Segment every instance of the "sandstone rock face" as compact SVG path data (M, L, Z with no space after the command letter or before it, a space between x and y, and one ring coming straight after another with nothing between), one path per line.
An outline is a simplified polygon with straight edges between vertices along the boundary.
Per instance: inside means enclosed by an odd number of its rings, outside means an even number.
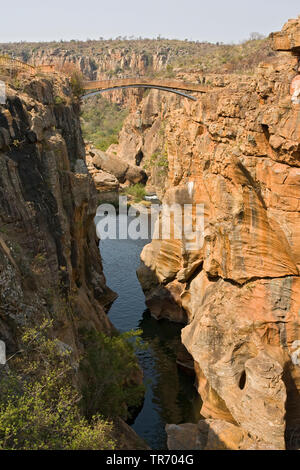
M166 429L168 437L168 449L173 450L254 450L273 450L277 448L271 445L263 447L259 446L257 442L249 437L245 432L238 427L225 421L219 420L206 419L199 421L197 425L189 423L178 425L167 425Z
M159 48L150 55L145 53L145 51L133 51L129 54L125 47L102 47L98 45L98 53L87 53L76 50L72 51L72 45L69 44L68 50L59 47L46 49L44 48L38 49L30 54L29 60L36 65L46 64L53 65L58 69L70 64L76 66L87 77L91 80L99 80L107 77L107 74L119 70L130 71L138 75L144 75L150 70L155 71L159 71L163 69L168 61L172 52L166 48Z
M298 57L283 55L271 64L261 64L254 76L227 76L220 87L216 76L210 77L216 89L200 97L195 104L187 102L170 106L164 117L164 139L167 150L169 168L164 203L168 205L200 204L204 211L204 223L201 242L190 249L187 237L154 240L144 248L141 258L145 266L139 270L139 277L146 294L148 305L156 317L165 316L179 322L186 315L187 326L182 330L182 341L194 360L198 388L203 400L202 415L212 421L206 424L211 433L220 437L226 448L271 448L300 447L292 438L300 431L300 372L297 349L300 336L300 240L299 236L300 216L300 145L300 106L293 98ZM192 433L190 424L188 428L168 427L171 448L189 447L188 436ZM288 49L297 52L296 32L300 29L298 19L288 29L292 36ZM212 437L204 448L216 448L220 445ZM158 290L163 292L163 306L158 313ZM197 448L203 448L202 436L196 443L194 433L190 438ZM157 114L153 119L152 128L159 119ZM140 105L146 109L149 100ZM172 306L175 302L176 306L172 317ZM158 225L164 222L162 214ZM164 305L169 297L169 306Z
M292 19L287 22L283 27L282 31L276 33L270 34L273 41L273 46L275 50L282 51L291 51L299 54L300 48L300 35L299 18L297 19Z
M9 352L15 351L19 339L14 335L14 324L21 325L26 321L33 322L43 318L54 318L54 333L64 344L71 346L76 360L83 351L78 331L82 328L94 328L109 334L113 329L105 311L116 296L106 285L93 222L98 200L97 193L84 161L85 149L81 134L78 105L72 101L67 80L28 80L24 78L24 93L18 93L8 88L6 105L0 107L0 323L1 339L5 341ZM55 104L55 98L58 94L64 97L65 104Z
M86 161L89 172L91 175L98 190L103 192L108 191L117 191L119 187L119 183L135 184L139 183L144 184L147 180L147 176L144 170L134 165L131 165L125 162L117 156L111 153L107 153L92 147L88 147L86 157Z
M165 131L166 117L169 110L181 105L182 99L173 94L162 92L158 90L152 90L144 99L140 105L135 107L134 111L126 118L122 129L119 135L119 142L115 150L119 158L130 164L137 164L146 171L148 176L147 187L150 191L155 191L159 196L163 195L167 174L168 163L166 150Z
M292 100L293 104L300 104L300 74L298 74L293 80L291 84L291 90ZM299 70L300 72L300 68L299 66Z
M78 104L73 100L67 80L58 79L46 80L32 80L24 77L22 84L24 92L16 92L8 87L6 105L0 107L0 340L5 341L8 356L19 350L19 326L40 324L45 319L52 321L51 335L57 338L62 348L72 352L73 381L80 389L84 379L78 366L84 352L83 331L95 330L109 335L116 332L107 315L107 310L117 296L106 285L93 219L95 215L99 197L85 162L85 148L81 133ZM147 449L148 447L122 419L116 418L114 422L114 436L120 449ZM140 383L143 374L135 369L130 380ZM102 175L106 185L119 184L112 181L111 175ZM56 104L55 96L62 96L64 104Z
M119 184L117 178L109 173L105 172L101 170L99 170L94 173L93 178L95 185L97 190L101 192L112 191L117 191L119 187Z
M113 191L117 192L119 188L119 182L117 178L112 174L106 171L99 169L95 166L93 162L93 158L87 150L85 160L88 171L92 178L94 182L96 189L100 192L109 192Z
M147 52L143 49L139 50L130 50L130 45L125 45L122 47L116 47L112 44L103 43L97 44L90 50L73 48L72 42L62 47L48 47L34 48L22 51L19 56L20 60L28 62L36 66L47 65L53 66L58 73L62 70L69 71L75 68L81 72L87 80L98 80L110 78L116 76L121 77L125 77L129 74L132 76L141 76L160 71L164 69L174 52L167 47L157 47L151 52ZM105 94L105 97L113 102L132 108L137 106L143 97L144 89L133 89L131 90L115 90ZM3 47L3 53L9 53Z

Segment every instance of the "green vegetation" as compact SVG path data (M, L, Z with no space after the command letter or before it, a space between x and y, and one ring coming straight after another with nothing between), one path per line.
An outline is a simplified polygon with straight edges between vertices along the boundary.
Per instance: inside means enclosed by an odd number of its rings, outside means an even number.
M84 80L82 75L81 72L77 71L78 70L74 70L71 72L70 79L70 83L72 91L74 96L78 98L82 96L84 92L83 84Z
M189 51L184 52L178 50L172 56L166 68L158 72L151 74L156 77L166 77L172 78L182 71L190 71L202 74L205 73L252 73L255 68L261 62L268 62L277 54L272 50L269 40L258 35L249 40L243 41L239 44L227 44L219 43L215 44L207 43L187 43L186 48L189 44Z
M128 114L128 110L122 109L116 104L112 103L101 96L95 96L85 101L82 106L82 115L81 115L83 134L85 140L92 141L95 147L105 152L110 145L118 143L118 136L124 121Z
M191 65L196 65L205 72L215 72L220 73L224 72L233 73L247 73L253 71L254 69L260 62L269 60L277 54L272 50L268 39L252 39L236 45L228 45L220 44L214 49L213 53L205 53L200 60L195 57L187 60L187 62L183 65L188 65L190 59Z
M167 152L165 151L162 153L158 151L151 156L149 161L144 165L144 168L150 170L148 169L158 168L159 170L159 174L162 176L166 176L168 171L169 166Z
M108 337L95 331L85 333L84 339L87 343L87 354L82 358L79 369L84 383L82 395L74 385L74 377L79 367L73 356L71 348L54 338L52 321L44 320L38 327L30 326L23 327L20 337L20 349L8 359L6 367L0 367L0 450L92 449L105 450L114 449L116 445L115 439L116 431L111 420L117 416L128 417L128 407L138 406L143 398L144 386L137 379L139 371L134 349L139 345L139 332Z
M120 416L126 419L130 416L130 408L135 408L141 404L144 394L145 389L143 384L136 380L139 375L139 368L135 354L136 348L141 347L140 335L139 331L127 332L116 336L110 337L94 331L90 331L84 335L87 352L86 360L82 362L81 368L86 378L86 384L83 389L83 405L84 411L87 416L93 416L97 410L101 409L103 415L112 417Z
M129 186L124 190L125 194L130 196L133 197L133 198L135 202L139 202L143 200L146 194L145 186L140 183L137 183L137 184Z
M56 96L54 100L54 101L56 105L65 104L66 102L64 98L60 96Z
M57 340L47 337L52 324L46 321L38 328L30 327L25 328L21 340L21 347L18 353L8 359L8 367L1 369L0 388L0 450L31 449L98 449L103 450L116 448L112 436L113 428L111 423L96 413L89 421L81 414L79 404L81 397L72 383L72 377L74 373L74 365L70 350Z

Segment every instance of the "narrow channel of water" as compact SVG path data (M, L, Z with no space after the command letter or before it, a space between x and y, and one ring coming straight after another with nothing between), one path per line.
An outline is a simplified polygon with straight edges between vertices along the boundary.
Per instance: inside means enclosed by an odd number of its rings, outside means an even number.
M197 422L199 418L201 402L193 384L193 379L180 370L176 364L176 352L180 342L180 334L182 326L165 320L156 321L146 309L144 296L136 275L136 270L140 263L140 254L144 245L150 242L150 240L107 240L100 241L100 248L107 285L120 295L112 306L109 313L110 319L117 329L122 332L134 329L139 329L143 330L142 337L149 345L147 349L140 352L138 356L144 372L144 379L146 387L146 394L144 404L132 427L148 444L152 449L159 450L166 449L166 438L165 427L167 423Z

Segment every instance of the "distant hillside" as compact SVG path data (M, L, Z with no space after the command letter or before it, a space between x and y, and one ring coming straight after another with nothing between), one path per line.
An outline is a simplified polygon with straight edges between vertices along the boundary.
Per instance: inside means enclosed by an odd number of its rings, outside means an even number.
M252 38L240 44L228 45L220 43L214 44L203 42L162 39L138 39L130 40L122 38L111 40L103 40L71 41L30 43L25 42L0 44L0 54L11 54L27 62L39 64L44 63L54 63L61 66L69 62L77 64L85 75L91 79L103 76L123 76L133 72L141 74L162 74L173 75L179 69L188 69L193 68L206 73L213 72L221 73L240 72L250 72L260 61L268 61L277 54L270 47L269 40L254 34Z

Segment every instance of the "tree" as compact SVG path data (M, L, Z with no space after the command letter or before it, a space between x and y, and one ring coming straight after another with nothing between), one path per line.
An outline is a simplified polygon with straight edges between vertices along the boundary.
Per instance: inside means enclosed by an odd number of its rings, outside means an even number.
M130 408L135 408L141 405L145 390L143 383L135 353L136 348L142 348L140 337L140 331L132 331L110 337L93 330L85 333L84 337L84 341L87 351L86 360L81 363L81 369L86 379L86 384L83 389L83 408L86 415L91 416L100 408L104 416L111 418L119 416L126 420L130 415Z
M81 415L79 404L81 397L71 381L74 373L70 349L55 339L49 339L48 335L52 325L46 321L38 328L28 327L24 329L21 341L21 349L9 359L5 369L2 368L0 378L0 450L81 449L91 449L106 450L115 448L115 444L112 438L112 424L98 415L93 416L89 421Z
M75 64L71 62L68 62L64 63L60 70L62 72L69 77L70 81L70 83L74 96L78 98L83 95L84 91L84 80L83 76L81 72Z
M250 33L250 40L260 40L264 39L265 36L262 34L258 32L254 32Z

